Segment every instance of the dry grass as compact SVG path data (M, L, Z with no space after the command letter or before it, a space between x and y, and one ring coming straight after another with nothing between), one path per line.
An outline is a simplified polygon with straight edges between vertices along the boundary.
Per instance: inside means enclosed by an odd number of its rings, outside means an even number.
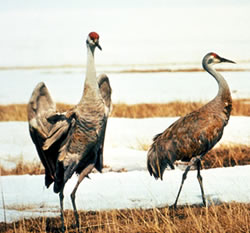
M208 168L225 167L230 167L238 165L249 165L250 163L250 146L244 145L222 145L220 146L215 148L210 151L204 156L203 161L203 166L206 170Z
M158 104L137 104L133 105L121 104L114 104L113 109L111 116L114 117L140 118L155 117L166 117L183 116L199 108L206 103L200 102L186 102L176 101L174 102ZM232 115L236 116L250 116L250 100L244 99L239 100L233 100L233 106Z
M10 105L1 105L0 108L0 121L27 121L27 105L25 104L12 104Z
M43 165L42 166L41 162L29 162L21 160L17 161L15 166L12 168L5 168L4 166L0 165L0 175L4 176L9 175L22 175L26 174L35 175L44 174L45 172Z
M116 233L140 233L147 233L151 232L158 233L166 232L175 233L191 233L195 232L198 233L209 232L220 233L225 232L229 233L250 232L250 204L234 203L227 204L223 203L218 205L213 204L208 207L190 206L182 206L175 210L167 207L158 209L156 208L147 210L137 209L102 211L96 211L80 212L81 232ZM0 223L0 232L24 232L60 232L60 217L52 218L39 217L41 218L27 219L8 224ZM65 218L66 232L76 232L74 218L72 211L65 211Z
M114 117L137 118L158 117L166 117L181 116L186 114L196 109L197 109L203 105L203 103L199 102L183 102L178 101L174 102L158 104L136 104L132 105L122 104L116 104L113 106L113 110L111 116Z
M111 116L114 117L137 118L158 117L165 117L182 116L200 107L205 104L202 102L187 102L175 101L175 102L156 104L136 104L132 105L122 104L113 104L113 110ZM27 104L13 104L11 105L0 105L0 121L27 121ZM236 116L250 116L250 99L241 99L239 100L233 100L233 108L232 115ZM57 103L57 107L58 111L65 111L73 107L73 105L65 104L61 103Z

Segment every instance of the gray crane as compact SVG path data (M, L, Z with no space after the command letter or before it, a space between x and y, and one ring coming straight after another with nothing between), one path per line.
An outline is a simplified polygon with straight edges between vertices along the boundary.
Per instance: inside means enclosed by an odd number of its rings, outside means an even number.
M59 193L62 225L62 231L64 231L63 198L64 198L63 191L66 183L74 173L80 174L78 180L71 194L71 198L78 230L80 230L79 225L79 218L76 206L75 199L77 189L82 180L95 168L101 173L103 166L103 150L106 126L109 113L111 109L111 87L108 77L104 74L100 75L97 79L94 60L94 53L96 46L101 50L99 43L99 35L94 32L90 32L87 38L87 60L86 75L83 94L80 101L74 108L62 113L56 111L56 106L51 97L45 84L42 82L37 85L34 90L28 104L28 118L30 135L36 147L39 156L42 163L45 168L45 184L47 188L54 182L54 192Z
M206 207L206 202L203 188L202 177L200 173L201 165L201 160L206 153L214 147L214 146L222 137L224 128L228 123L232 106L232 100L229 87L223 76L214 69L212 65L223 62L236 63L221 57L214 53L208 53L203 59L202 64L204 69L214 77L218 84L219 88L218 92L215 98L197 110L190 113L185 116L180 118L171 125L163 132L157 135L153 138L153 142L148 152L147 159L147 166L149 173L157 179L163 179L163 174L166 167L168 166L172 169L174 169L174 161L179 160L189 162L183 174L181 184L173 207L176 208L178 199L188 172L192 166L197 166L197 178L200 185L201 192L203 203Z

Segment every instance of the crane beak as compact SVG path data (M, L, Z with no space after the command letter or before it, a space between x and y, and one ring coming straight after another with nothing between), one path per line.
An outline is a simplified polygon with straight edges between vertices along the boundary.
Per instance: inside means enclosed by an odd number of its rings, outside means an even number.
M101 45L100 47L99 42L96 42L96 46L101 50L102 50Z
M234 63L236 64L236 62L223 58L220 58L221 62Z

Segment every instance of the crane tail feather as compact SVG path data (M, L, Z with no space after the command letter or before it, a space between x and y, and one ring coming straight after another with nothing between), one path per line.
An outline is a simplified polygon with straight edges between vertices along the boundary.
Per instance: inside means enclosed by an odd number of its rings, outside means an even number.
M173 155L172 155L171 151L166 151L160 150L154 143L149 150L148 152L147 161L147 168L151 176L153 175L155 178L156 179L161 178L159 179L163 180L163 174L168 165L169 167L170 165L171 169L174 169L173 162L172 164L173 159Z

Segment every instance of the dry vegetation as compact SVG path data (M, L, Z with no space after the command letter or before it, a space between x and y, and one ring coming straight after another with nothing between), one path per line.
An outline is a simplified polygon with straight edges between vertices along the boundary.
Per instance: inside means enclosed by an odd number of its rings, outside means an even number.
M216 205L212 204L208 207L192 206L182 206L175 210L167 207L165 208L153 209L146 210L138 209L116 210L95 212L97 211L80 212L81 232L87 232L110 233L147 233L151 232L158 233L166 232L177 233L194 233L192 232L200 233L209 232L220 233L225 232L229 233L250 232L250 204L233 203L227 204L224 203ZM60 218L51 218L39 217L41 218L25 219L21 221L8 224L0 223L0 232L60 232ZM76 232L74 224L74 217L72 211L65 211L65 218L66 232Z
M136 118L159 117L166 117L183 116L199 108L206 103L200 102L186 102L177 101L173 102L157 104L136 104L132 105L122 104L114 104L113 109L111 116L114 117ZM238 116L250 116L250 100L244 99L238 100L233 100L233 109L231 115Z
M187 102L175 101L175 102L156 104L138 104L130 105L119 103L121 104L114 104L112 113L110 117L140 118L153 117L165 117L182 116L200 107L205 104L202 102ZM26 104L14 104L10 105L0 105L0 121L27 121L27 108ZM239 100L233 100L233 108L232 115L243 116L250 116L250 99L241 99ZM57 108L59 112L68 110L73 107L73 105L58 103Z
M26 174L35 175L44 174L45 172L45 170L41 162L29 162L21 160L20 160L16 162L16 164L12 167L14 168L5 168L4 166L0 165L0 175L4 176L9 175L22 175Z
M203 167L206 169L210 168L223 167L230 167L238 165L249 165L250 163L250 147L246 145L222 145L220 146L215 148L210 151L204 156L203 161Z

